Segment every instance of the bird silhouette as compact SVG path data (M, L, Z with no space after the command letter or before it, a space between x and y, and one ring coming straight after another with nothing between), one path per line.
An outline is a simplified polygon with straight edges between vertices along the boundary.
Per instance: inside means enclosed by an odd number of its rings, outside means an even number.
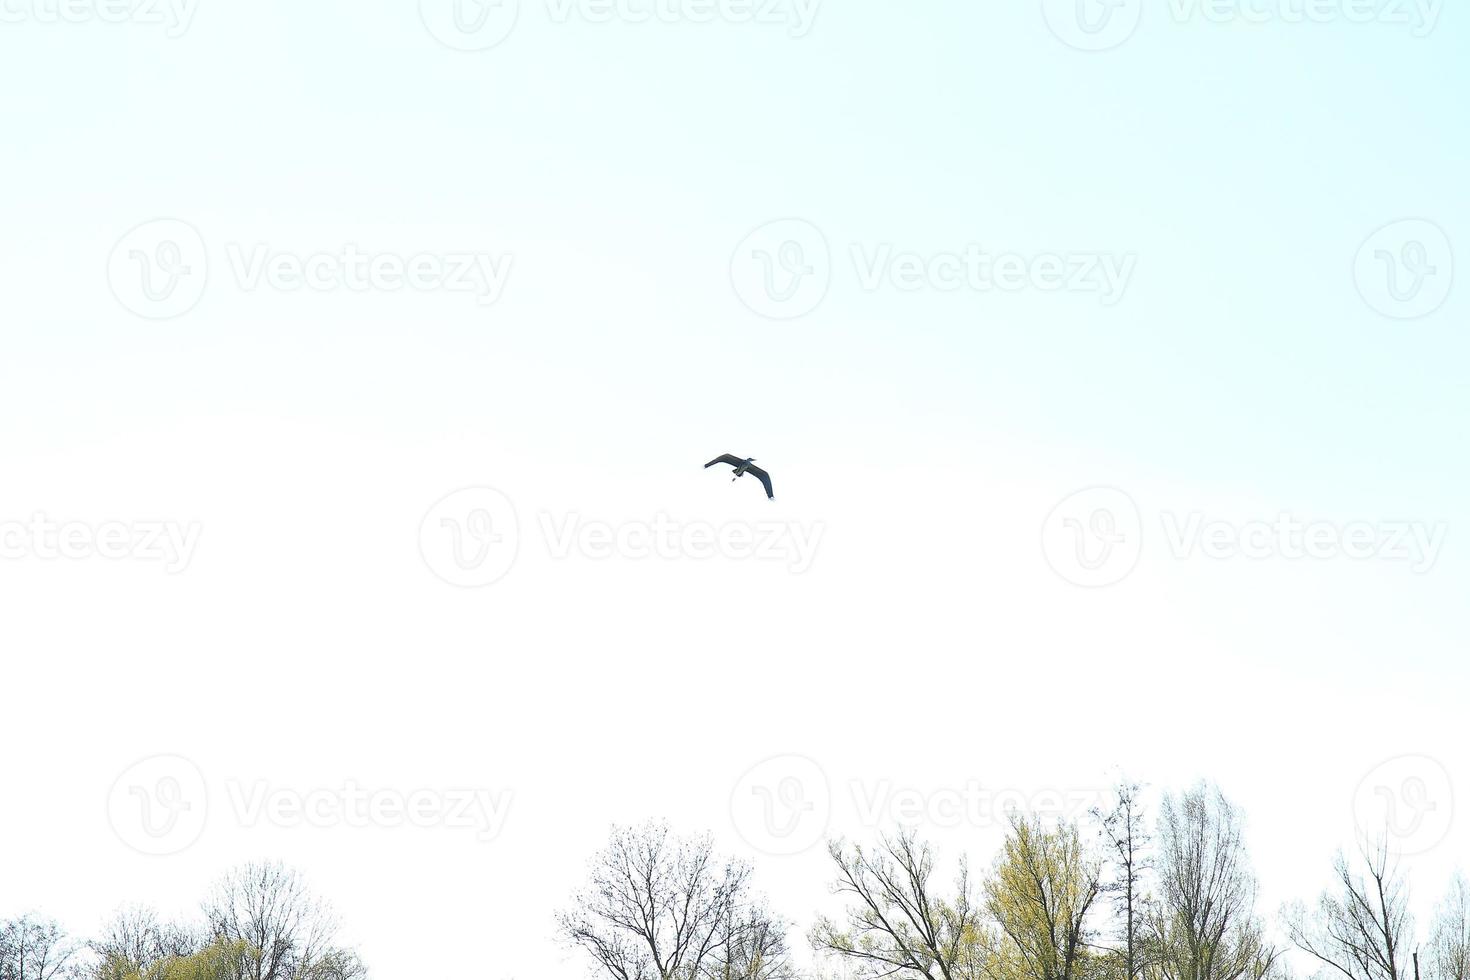
M749 473L757 477L764 486L768 498L774 500L774 495L771 478L766 471L753 465L755 458L747 458L743 459L729 454L725 454L704 465L706 469L721 463L730 464L734 469L734 477L731 482Z

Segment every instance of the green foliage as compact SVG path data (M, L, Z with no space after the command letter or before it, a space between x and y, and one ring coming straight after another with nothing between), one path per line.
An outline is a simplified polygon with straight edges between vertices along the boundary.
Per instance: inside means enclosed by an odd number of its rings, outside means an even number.
M1009 834L985 889L987 910L1004 937L994 950L990 974L1002 980L1083 980L1097 971L1096 957L1091 948L1092 933L1088 917L1100 890L1100 863L1085 850L1078 828L1070 823L1048 828L1039 819L1013 815Z
M217 942L194 954L168 958L141 971L122 968L126 972L118 972L121 965L114 963L104 964L102 975L120 980L236 980L241 974L241 966L249 952L244 943Z

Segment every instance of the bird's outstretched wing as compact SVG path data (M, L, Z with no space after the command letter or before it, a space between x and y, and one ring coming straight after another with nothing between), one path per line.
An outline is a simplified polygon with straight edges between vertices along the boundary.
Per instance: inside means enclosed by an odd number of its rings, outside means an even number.
M726 463L738 467L745 463L744 459L738 458L729 454L725 454L705 464L705 469L721 463Z
M752 465L747 468L748 473L757 477L764 486L769 499L774 499L774 495L771 478L767 472L758 467Z

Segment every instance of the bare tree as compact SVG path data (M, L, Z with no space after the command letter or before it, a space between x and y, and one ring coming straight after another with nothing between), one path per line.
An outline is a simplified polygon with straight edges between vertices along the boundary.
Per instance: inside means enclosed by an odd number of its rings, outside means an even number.
M279 864L247 864L224 877L203 909L211 940L225 944L237 944L246 951L235 980L346 980L366 975L358 955L335 944L338 926L329 908L310 894L299 874Z
M79 946L68 938L58 923L31 915L25 915L17 919L0 921L0 980L62 980L76 975L76 955Z
M1113 804L1107 813L1094 810L1094 816L1099 820L1110 855L1113 872L1102 888L1110 898L1118 924L1116 947L1110 950L1119 968L1115 973L1125 980L1139 980L1147 963L1145 939L1149 905L1147 878L1152 866L1148 850L1150 840L1140 784L1124 780L1115 788Z
M1002 932L993 972L1006 980L1081 980L1091 968L1092 928L1089 915L1100 892L1100 864L1087 850L1075 825L1065 824L1049 829L1039 819L1011 814L1011 828L986 889L986 908Z
M1436 911L1430 939L1429 956L1430 980L1470 980L1470 885L1462 874L1458 874L1452 879L1448 893Z
M1281 952L1266 941L1255 914L1256 882L1248 864L1240 815L1218 790L1201 785L1178 798L1165 797L1161 810L1157 872L1160 888L1159 904L1150 917L1150 971L1167 980L1260 980L1271 972Z
M1299 903L1286 914L1290 941L1321 964L1348 980L1410 980L1414 975L1407 959L1413 926L1408 910L1408 892L1385 840L1375 844L1365 841L1360 844L1361 872L1340 853L1334 862L1334 884L1320 896L1313 916Z
M857 845L850 847L835 841L828 848L839 874L833 892L853 899L842 925L823 917L811 933L812 945L819 951L845 960L862 980L881 978L939 980L974 980L984 976L990 946L963 862L954 891L947 899L935 890L932 850L910 833L902 833L871 852Z
M785 923L769 914L749 886L749 868L740 862L718 859L708 836L689 839L674 838L666 825L653 824L638 828L614 828L608 847L594 858L588 885L574 897L571 907L558 915L558 929L565 942L586 952L599 972L616 980L783 980L791 976Z
M732 909L728 926L728 938L723 948L717 952L713 967L703 975L711 980L785 980L796 977L790 963L786 923L773 916L762 906L752 905Z

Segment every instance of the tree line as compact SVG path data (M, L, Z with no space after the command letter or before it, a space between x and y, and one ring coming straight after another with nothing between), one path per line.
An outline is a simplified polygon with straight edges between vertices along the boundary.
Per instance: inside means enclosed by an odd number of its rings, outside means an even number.
M1314 903L1288 905L1269 921L1258 909L1258 884L1246 849L1241 812L1218 789L1205 784L1165 798L1151 815L1137 783L1117 786L1108 804L1080 822L1012 812L1003 844L988 868L975 875L962 858L952 879L937 875L935 850L911 831L884 836L873 846L834 840L829 845L832 891L842 912L819 917L806 937L814 966L799 968L788 925L752 887L748 863L716 855L709 837L680 837L661 824L615 829L607 848L593 859L588 882L556 918L560 939L599 977L608 980L787 980L830 975L856 980L1289 980L1288 951L1309 975L1334 980L1470 980L1470 885L1458 874L1423 932L1410 915L1408 884L1386 836L1362 839L1354 853L1337 855L1328 884Z
M310 892L300 874L278 863L252 863L222 876L201 906L197 922L169 923L145 906L120 909L95 940L83 941L70 937L57 922L33 914L0 921L0 980L359 980L367 975L358 953L337 943L338 924L329 907Z
M1245 843L1242 814L1218 789L1204 784L1164 799L1151 815L1136 783L1117 786L1108 805L1077 821L1012 812L1000 850L979 874L962 858L953 877L937 874L935 849L910 830L881 837L874 846L837 840L828 844L835 914L819 915L806 937L812 967L801 967L789 923L755 890L749 863L717 854L709 836L681 837L662 824L615 828L606 847L593 858L587 880L555 918L556 934L599 980L800 980L830 975L852 980L1292 980L1287 955L1322 980L1470 980L1470 884L1458 873L1423 930L1411 916L1408 881L1385 836L1362 839L1353 853L1339 853L1316 902L1290 904L1268 920L1258 908L1258 888ZM120 910L93 941L72 940L57 923L32 915L0 921L0 980L362 980L368 974L358 953L338 942L338 921L295 872L279 864L247 864L220 879L193 922L167 923L149 908Z

